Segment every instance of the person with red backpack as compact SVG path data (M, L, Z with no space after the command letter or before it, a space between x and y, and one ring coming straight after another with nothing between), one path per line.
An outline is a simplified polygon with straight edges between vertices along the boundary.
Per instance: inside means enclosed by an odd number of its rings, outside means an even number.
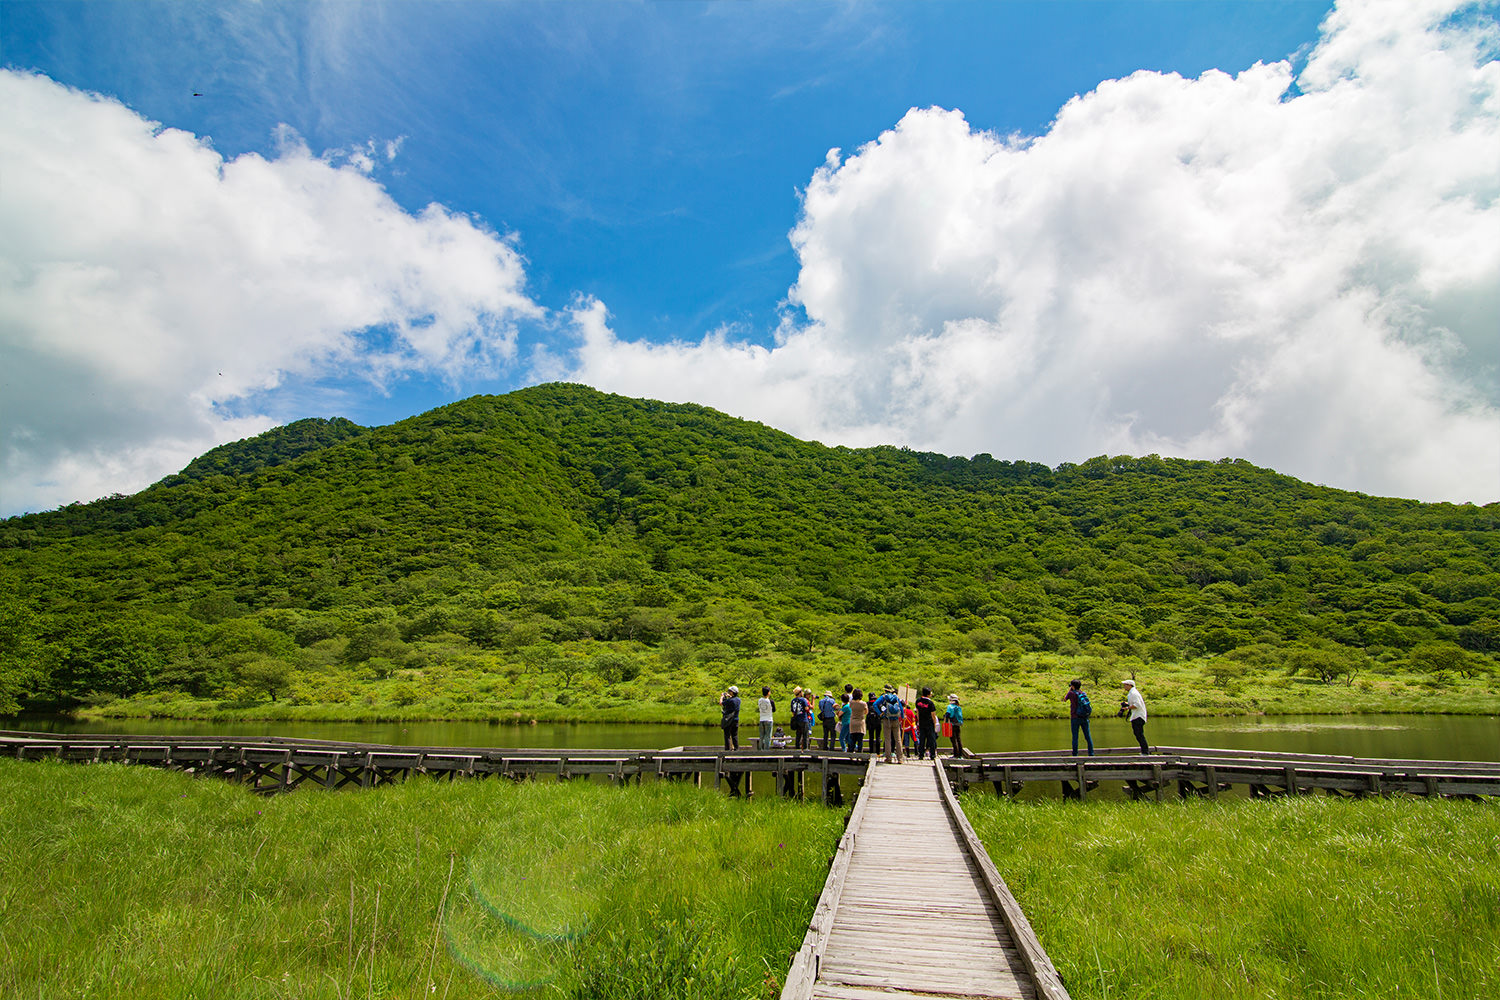
M1077 756L1080 729L1086 740L1089 756L1095 755L1090 730L1091 704L1087 694L1082 691L1082 681L1074 678L1062 699L1070 703L1070 719L1072 739L1072 755Z

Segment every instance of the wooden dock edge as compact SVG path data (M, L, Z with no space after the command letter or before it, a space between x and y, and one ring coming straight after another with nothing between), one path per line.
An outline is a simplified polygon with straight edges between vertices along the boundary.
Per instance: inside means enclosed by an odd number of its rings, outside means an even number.
M811 1000L823 953L826 947L855 844L870 796L863 794L878 763L873 756L865 771L864 782L837 848L802 945L793 957L780 996L782 1000Z
M1044 1000L1070 1000L1070 996L1059 974L1045 951L1018 902L1012 894L970 823L957 800L942 762L936 762L933 770L946 806L968 850L979 868L983 882L1007 925L1014 943L1035 984L1038 996Z

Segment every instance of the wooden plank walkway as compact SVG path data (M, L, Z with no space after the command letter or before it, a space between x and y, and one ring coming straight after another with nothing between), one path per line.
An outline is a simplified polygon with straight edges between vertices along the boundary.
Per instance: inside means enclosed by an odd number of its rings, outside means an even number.
M783 1000L894 1000L944 997L1067 1000L1067 993L1024 916L959 809L943 772L927 761L901 765L872 763L841 843L803 945L795 958L782 993Z

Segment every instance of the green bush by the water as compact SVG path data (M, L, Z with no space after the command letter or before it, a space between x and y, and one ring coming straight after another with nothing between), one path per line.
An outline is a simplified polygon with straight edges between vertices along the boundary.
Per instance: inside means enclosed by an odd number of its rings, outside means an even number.
M1349 800L1318 797L1173 803L1016 803L975 792L962 799L966 811L1076 1000L1236 1000L1410 997L1476 1000L1500 995L1500 809L1494 804L1404 799Z
M493 997L532 987L535 995L586 998L774 998L791 953L799 946L842 826L840 812L764 796L748 802L672 782L620 788L586 782L420 781L368 790L258 798L239 786L141 767L0 762L0 924L7 928L0 954L0 995L9 998L236 998Z

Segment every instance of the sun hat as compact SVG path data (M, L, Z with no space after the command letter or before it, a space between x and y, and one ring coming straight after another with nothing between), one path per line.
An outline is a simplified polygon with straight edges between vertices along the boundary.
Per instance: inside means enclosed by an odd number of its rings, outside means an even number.
M895 688L890 684L884 684L884 692L894 692Z
M738 695L739 691L738 687L734 685L730 685L727 690L732 694Z
M956 694L951 694L947 697L949 702L957 703L960 700Z
M1121 681L1122 686L1129 686L1134 687L1136 682L1132 679L1127 678Z

